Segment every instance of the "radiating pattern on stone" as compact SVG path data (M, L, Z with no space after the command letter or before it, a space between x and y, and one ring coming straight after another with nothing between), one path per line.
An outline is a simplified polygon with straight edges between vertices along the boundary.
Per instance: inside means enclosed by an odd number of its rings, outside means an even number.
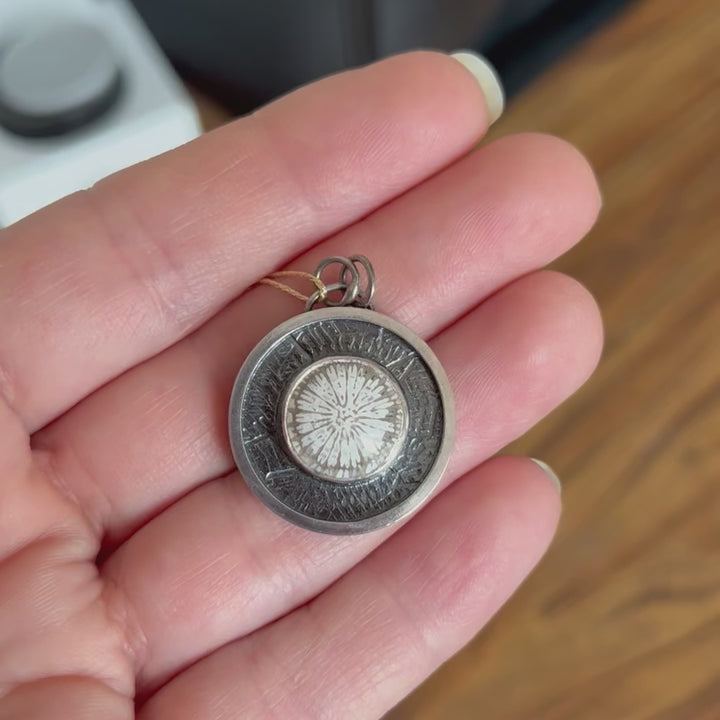
M390 374L375 362L363 358L332 356L316 362L299 375L289 389L284 406L283 429L291 453L305 469L323 478L340 482L359 480L381 471L395 459L405 439L407 428L407 407L401 390Z

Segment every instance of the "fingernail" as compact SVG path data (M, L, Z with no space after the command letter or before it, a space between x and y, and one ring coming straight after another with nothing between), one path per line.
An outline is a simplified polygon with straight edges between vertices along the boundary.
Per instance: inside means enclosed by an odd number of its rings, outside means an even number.
M560 480L556 474L548 464L538 459L530 458L548 477L556 488L559 494L562 494L562 486Z
M499 119L503 112L505 102L503 88L499 77L494 67L481 55L471 51L464 51L453 52L451 56L463 65L474 77L480 86L486 101L488 111L489 123L492 124Z

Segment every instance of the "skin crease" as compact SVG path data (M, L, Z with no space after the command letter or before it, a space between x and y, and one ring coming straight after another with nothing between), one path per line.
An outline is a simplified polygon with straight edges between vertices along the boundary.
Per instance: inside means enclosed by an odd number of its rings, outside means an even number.
M575 281L539 269L580 240L594 222L600 201L592 172L577 151L555 138L518 135L472 150L487 126L481 90L461 64L439 53L412 53L316 83L183 148L125 171L4 230L0 236L0 684L0 720L248 718L375 718L385 712L476 633L531 570L551 540L559 514L559 496L543 470L525 458L488 458L540 419L584 382L600 356L601 326L594 301ZM323 256L355 252L370 255L379 276L377 307L428 339L448 371L458 410L457 443L439 495L401 527L352 538L316 535L287 524L258 504L232 469L224 418L230 386L244 356L270 328L299 310L294 300L252 283L277 267L309 269Z

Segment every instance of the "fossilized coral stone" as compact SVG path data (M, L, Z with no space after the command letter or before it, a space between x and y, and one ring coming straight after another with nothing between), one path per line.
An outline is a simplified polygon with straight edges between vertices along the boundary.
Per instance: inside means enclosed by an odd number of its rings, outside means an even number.
M290 452L299 465L314 475L338 482L348 482L370 477L388 467L396 457L402 446L407 432L407 406L400 388L389 372L373 361L352 356L331 356L315 362L298 375L288 389L283 406L282 421L284 436Z

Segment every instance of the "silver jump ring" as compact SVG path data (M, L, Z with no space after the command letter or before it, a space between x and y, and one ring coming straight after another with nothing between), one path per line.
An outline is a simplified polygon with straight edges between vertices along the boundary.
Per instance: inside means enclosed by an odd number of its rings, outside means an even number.
M375 291L376 277L372 264L366 256L362 255L353 255L348 258L355 267L357 272L357 265L361 265L364 268L367 281L366 287L360 289L353 304L363 307L370 308ZM340 282L346 282L346 268L342 266Z
M333 256L323 259L318 265L313 276L319 281L320 287L309 297L306 303L306 310L311 310L317 303L322 303L329 307L353 306L371 308L371 303L375 292L376 278L373 266L365 255L353 255L349 257ZM326 285L321 278L322 273L332 264L340 264L338 282ZM329 293L342 291L342 296L337 299L332 299ZM360 266L364 271L366 285L361 288L361 277Z
M343 298L338 301L333 301L328 298L329 294L336 291L345 291L347 294L347 286L343 283L334 283L326 285L324 291L316 290L308 299L305 306L305 310L308 311L312 310L317 303L322 302L326 305L332 307L338 307L344 305Z
M359 274L357 269L353 262L347 258L339 256L331 256L321 261L318 265L314 274L319 279L326 268L332 264L337 263L341 265L343 269L340 275L340 282L333 285L326 285L327 289L340 290L344 290L343 296L338 300L332 300L326 296L323 300L326 305L330 307L335 307L351 305L356 301L359 293ZM344 279L346 271L350 273L350 281L346 282Z

